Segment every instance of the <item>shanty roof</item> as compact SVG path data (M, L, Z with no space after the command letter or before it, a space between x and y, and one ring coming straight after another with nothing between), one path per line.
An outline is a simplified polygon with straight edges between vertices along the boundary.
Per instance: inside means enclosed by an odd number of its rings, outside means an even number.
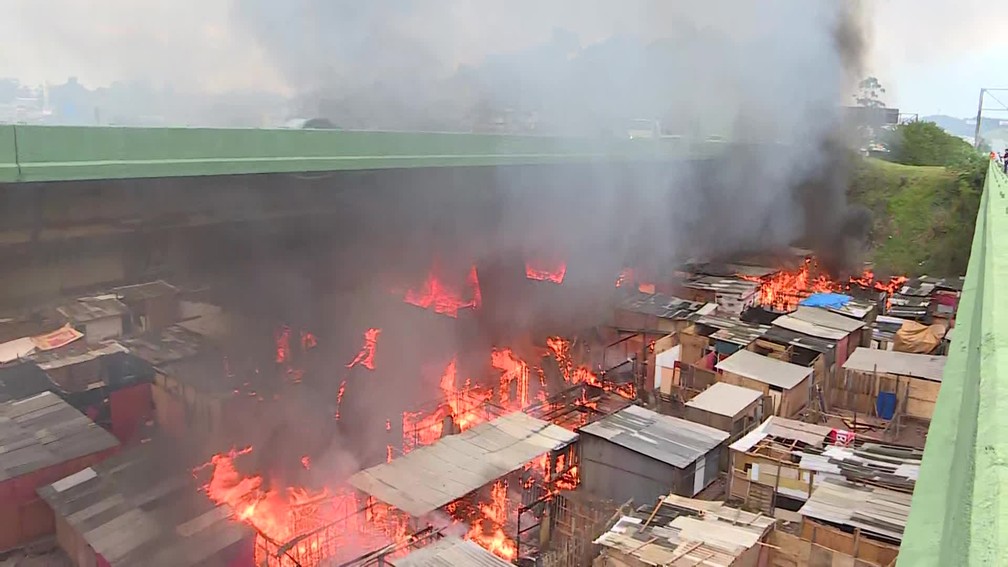
M747 323L739 319L714 316L710 315L700 315L690 319L694 322L718 329L710 337L741 346L747 346L762 336L770 328L767 326Z
M927 276L921 276L908 280L905 284L898 292L903 295L918 296L922 297L931 295L935 290L958 291L962 291L965 279L964 277L952 278L939 278Z
M46 392L29 398L0 404L0 481L18 477L44 468L115 447L118 443L114 437L55 394Z
M700 263L687 264L687 269L694 273L712 276L733 276L764 277L779 272L780 268L773 268L730 263L704 262Z
M873 349L858 347L843 365L844 369L866 372L876 372L921 378L941 382L947 357Z
M594 543L604 546L606 555L633 557L633 563L651 566L684 566L730 567L742 553L758 544L775 519L725 506L722 502L697 500L671 495L660 500L657 506L645 505L620 519L615 525L596 539Z
M853 298L841 307L830 307L826 309L831 312L862 320L876 307L876 304L870 301Z
M834 349L836 345L836 340L825 339L790 330L783 327L771 326L764 334L761 338L778 344L796 346L824 354Z
M134 355L156 366L196 356L201 352L202 342L201 336L178 325L165 328L158 333L122 340Z
M776 416L771 416L755 429L731 444L730 449L735 451L748 452L765 438L770 437L786 440L796 440L810 446L821 446L830 434L833 429L821 425L808 423Z
M124 301L128 303L138 302L164 296L177 294L179 289L161 280L133 285L114 288L112 291Z
M794 388L812 373L813 369L766 357L747 350L740 350L714 365L719 370L735 374L786 390Z
M734 277L702 276L682 284L688 288L697 289L707 291L712 291L718 294L723 294L743 297L747 297L755 294L758 288L758 284L753 282Z
M758 391L722 382L717 382L686 403L686 406L728 417L736 416L762 397L762 393Z
M623 296L619 302L618 308L627 311L656 316L660 318L678 320L684 319L704 308L707 304L696 302L659 294L648 294L637 291L622 292Z
M232 511L226 507L217 507L199 490L189 465L178 448L161 440L128 449L107 460L39 489L38 493L62 519L68 523L92 548L113 566L183 567L224 563L215 555L252 534L251 528L231 518Z
M100 345L91 345L81 342L76 342L53 350L36 352L28 357L35 361L41 369L46 371L87 362L110 354L130 352L129 350L117 342L109 341Z
M81 298L56 308L59 313L76 323L84 323L105 318L121 316L129 312L128 307L113 295Z
M911 492L914 488L919 471L923 451L914 449L888 446L871 443L866 443L859 447L827 446L821 453L803 452L800 457L800 469L818 472L816 480L830 477Z
M799 512L802 516L854 528L860 528L862 533L868 533L897 543L901 541L910 509L911 494L876 487L857 485L846 481L826 479L817 487Z
M929 297L918 297L895 294L890 297L889 306L886 311L889 316L913 319L921 319L927 316L931 301Z
M512 567L512 564L498 557L475 543L453 536L449 536L416 550L401 558L385 561L391 567L448 567L461 566L484 567Z
M52 381L48 375L32 362L20 362L15 364L0 365L0 402L4 402L28 398L47 391L57 392L61 389Z
M848 334L858 330L864 326L863 322L835 313L823 308L799 306L790 316L791 317L826 328L842 331Z
M704 425L657 413L639 406L631 405L618 412L580 429L581 433L599 437L626 448L681 469L686 467L702 457L727 439L728 433Z
M520 412L515 412L476 426L458 435L447 436L430 445L416 449L401 457L359 472L350 477L349 483L356 488L413 516L422 516L472 492L491 482L516 470L543 454L570 444L577 439L577 434Z

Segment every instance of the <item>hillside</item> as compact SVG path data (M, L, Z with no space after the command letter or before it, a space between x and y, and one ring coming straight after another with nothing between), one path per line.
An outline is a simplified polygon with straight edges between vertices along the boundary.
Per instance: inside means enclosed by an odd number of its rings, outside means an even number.
M909 166L872 159L860 159L856 163L849 193L852 202L864 206L872 213L873 225L870 237L869 259L874 262L878 273L957 275L965 274L979 201L979 193L970 182L954 171L940 166Z

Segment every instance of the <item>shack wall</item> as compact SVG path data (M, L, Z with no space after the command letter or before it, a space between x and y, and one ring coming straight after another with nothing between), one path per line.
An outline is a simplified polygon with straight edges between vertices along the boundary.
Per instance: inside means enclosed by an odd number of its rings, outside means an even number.
M580 448L581 486L592 495L606 500L624 502L631 499L635 502L653 502L660 496L672 493L692 497L694 465L690 466L687 471L640 454L596 436L582 433L579 440Z
M896 393L898 414L928 420L932 417L941 383L920 378L883 373L864 372L855 370L843 370L827 391L827 399L830 406L860 413L874 413L879 392Z
M54 533L55 527L53 512L46 502L37 496L36 489L71 475L103 460L112 454L118 448L112 448L47 467L0 483L0 551L18 547L40 537Z

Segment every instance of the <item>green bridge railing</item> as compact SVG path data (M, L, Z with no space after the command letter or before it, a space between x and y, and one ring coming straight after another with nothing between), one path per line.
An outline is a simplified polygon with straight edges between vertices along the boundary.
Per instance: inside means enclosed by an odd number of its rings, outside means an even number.
M953 339L927 441L924 456L898 561L898 567L980 565L985 566L1008 565L1008 389L1008 178L993 161L986 177L963 292L958 309Z

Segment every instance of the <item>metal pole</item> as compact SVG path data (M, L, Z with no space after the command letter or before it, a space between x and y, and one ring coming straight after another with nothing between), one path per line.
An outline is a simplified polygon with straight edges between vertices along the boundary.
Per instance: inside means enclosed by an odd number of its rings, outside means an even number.
M975 142L974 140L975 149L979 149L981 140L980 138L982 114L983 102L986 89L981 87L979 98L978 108L975 131Z

